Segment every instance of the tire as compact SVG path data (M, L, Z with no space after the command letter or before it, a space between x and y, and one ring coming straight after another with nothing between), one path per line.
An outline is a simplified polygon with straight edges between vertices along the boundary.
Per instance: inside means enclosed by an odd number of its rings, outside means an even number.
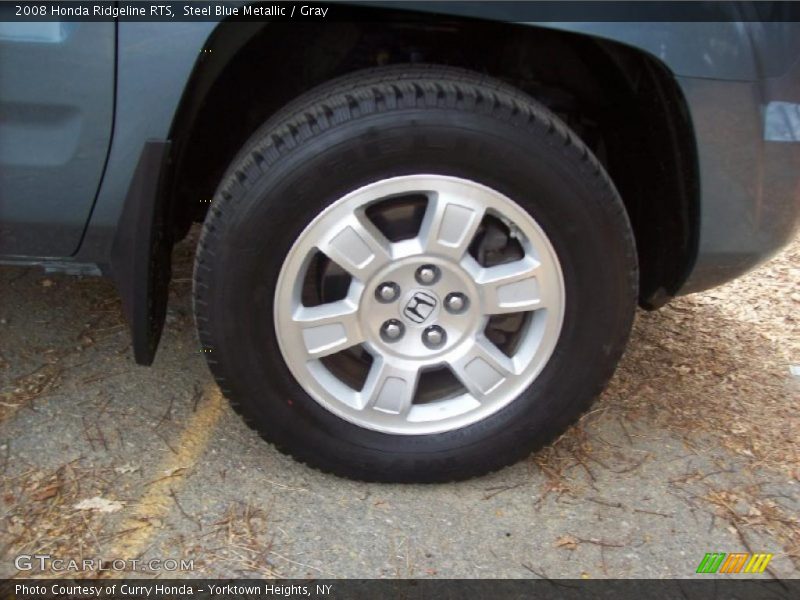
M298 98L265 123L249 140L224 175L205 221L197 252L194 275L194 304L199 337L217 383L244 420L279 450L322 471L358 480L392 482L444 482L478 476L517 462L559 435L584 412L610 379L627 341L635 309L638 277L634 237L621 199L598 160L566 125L534 99L501 82L464 70L435 66L396 66L362 71L328 83ZM433 174L443 182L473 182L499 197L507 198L533 219L554 253L562 284L559 327L552 349L533 379L518 394L478 420L440 431L399 433L361 425L312 396L312 383L292 373L301 367L286 359L287 345L279 298L288 284L280 277L307 231L350 193L379 181L403 181L420 173ZM556 309L548 309L546 322L556 322Z

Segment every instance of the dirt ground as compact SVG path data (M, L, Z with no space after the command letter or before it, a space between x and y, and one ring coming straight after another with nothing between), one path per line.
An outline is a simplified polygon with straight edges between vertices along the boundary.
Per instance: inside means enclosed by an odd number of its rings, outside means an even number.
M278 453L247 428L225 403L210 378L194 333L190 304L192 238L176 248L176 264L166 332L153 368L134 365L128 335L112 285L101 279L47 275L35 268L0 267L0 577L41 575L15 568L15 556L38 553L69 559L161 558L193 560L194 571L145 573L173 577L692 577L705 552L769 552L775 555L762 577L800 577L800 372L800 320L800 239L761 269L723 288L677 300L659 312L639 312L630 344L614 380L590 412L553 445L515 466L486 477L456 484L419 486L355 483L315 472Z

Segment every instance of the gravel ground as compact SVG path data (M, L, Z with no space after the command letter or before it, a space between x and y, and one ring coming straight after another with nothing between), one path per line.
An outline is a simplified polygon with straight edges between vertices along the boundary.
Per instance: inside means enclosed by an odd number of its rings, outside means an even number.
M774 552L767 577L800 577L800 420L797 414L800 376L791 376L790 365L800 365L800 239L761 269L720 289L678 300L656 313L639 312L630 345L613 381L589 414L550 447L509 469L465 483L429 486L362 484L324 475L293 462L260 440L228 407L209 376L193 330L190 301L192 238L176 248L176 267L167 326L155 365L146 369L133 364L128 336L111 283L100 279L45 275L36 269L0 267L0 577L37 575L16 570L13 558L22 553L45 553L64 558L193 558L195 570L169 574L179 576L382 577L692 577L705 552Z

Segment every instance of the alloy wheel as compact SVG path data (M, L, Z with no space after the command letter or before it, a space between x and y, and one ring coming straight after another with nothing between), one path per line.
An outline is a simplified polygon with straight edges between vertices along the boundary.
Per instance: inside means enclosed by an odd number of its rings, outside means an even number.
M440 433L476 423L511 403L541 372L555 348L562 326L565 301L563 277L559 260L546 234L529 213L504 194L473 181L449 176L421 174L383 179L356 190L335 201L305 228L293 245L283 265L275 292L274 321L281 353L293 375L306 392L329 411L361 427L387 433L414 435ZM491 259L499 246L515 248L508 256ZM412 226L391 229L404 218Z

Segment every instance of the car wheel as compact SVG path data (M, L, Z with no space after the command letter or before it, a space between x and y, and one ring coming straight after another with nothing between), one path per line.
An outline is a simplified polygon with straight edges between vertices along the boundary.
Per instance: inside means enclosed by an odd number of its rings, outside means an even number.
M610 378L627 340L637 297L637 264L632 232L620 197L597 159L561 121L538 102L510 86L472 72L444 67L398 66L363 71L329 83L297 99L259 129L234 160L213 199L197 251L194 293L198 334L218 384L249 423L280 450L326 472L363 480L405 482L448 481L476 476L513 463L562 433L586 408Z

